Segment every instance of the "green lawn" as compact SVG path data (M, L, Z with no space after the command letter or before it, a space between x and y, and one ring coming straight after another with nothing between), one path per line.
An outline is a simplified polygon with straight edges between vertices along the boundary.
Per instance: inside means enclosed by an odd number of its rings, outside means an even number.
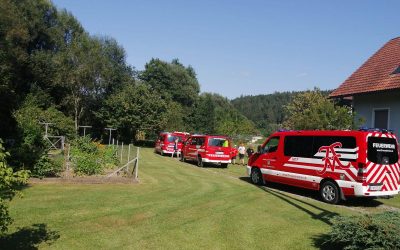
M245 176L245 167L231 164L228 169L210 168L198 168L194 164L182 163L175 159L154 154L152 149L141 149L139 177L141 183L132 185L124 184L35 184L23 190L24 198L15 198L10 205L11 215L15 221L9 233L17 232L3 244L14 243L21 240L39 242L53 235L60 235L51 245L41 242L39 248L66 249L244 249L305 249L316 248L314 240L329 230L329 220L332 216L357 213L358 212L345 206L335 206L324 204L312 198L303 198L267 187L259 188L248 183L246 178L238 178ZM396 204L400 203L398 199L389 201Z

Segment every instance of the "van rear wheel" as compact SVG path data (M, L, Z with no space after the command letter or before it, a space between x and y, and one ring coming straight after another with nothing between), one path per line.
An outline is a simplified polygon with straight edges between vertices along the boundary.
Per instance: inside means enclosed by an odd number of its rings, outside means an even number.
M334 182L330 181L326 181L321 185L320 192L321 197L324 202L331 204L338 204L340 200L340 192L338 187Z
M261 173L259 169L260 168L253 167L251 171L251 175L250 175L252 183L256 185L263 185L264 181L263 183L263 178Z

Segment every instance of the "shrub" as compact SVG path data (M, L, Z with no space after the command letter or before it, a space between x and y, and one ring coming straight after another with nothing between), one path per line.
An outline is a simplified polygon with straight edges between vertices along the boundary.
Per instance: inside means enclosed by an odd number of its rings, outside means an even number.
M58 160L50 159L45 153L34 166L33 170L32 171L32 176L41 178L46 177L51 177L58 176L62 170L63 166L62 161Z
M50 145L43 137L44 133L44 127L40 123L44 121L52 123L47 132L52 135L63 135L73 139L75 132L73 120L62 113L53 106L42 105L51 97L40 95L38 96L34 93L30 93L26 98L19 109L14 112L13 115L17 123L17 127L18 135L16 139L16 143L11 150L12 156L9 160L10 164L15 167L33 170L33 167L40 161L43 154L45 154ZM40 100L44 102L39 102Z
M90 137L86 136L82 137L79 137L72 141L72 148L75 149L79 150L81 152L91 154L97 154L98 152L98 143L92 141Z
M29 171L23 170L16 172L13 171L13 169L7 166L6 157L10 155L5 151L2 145L2 141L0 138L0 235L7 231L9 223L11 225L12 220L8 212L7 200L11 200L14 196L14 195L18 193L17 188L19 186L25 184L27 180L29 175Z
M107 167L111 167L111 168L118 164L118 159L116 153L116 148L114 148L111 146L105 146L107 147L103 147L100 151L101 156L102 154L102 162L103 166Z
M94 154L90 154L82 152L75 152L73 159L74 165L75 165L74 170L76 174L81 175L92 175L99 174L103 172L103 167L99 160L97 162L98 157Z
M105 167L112 167L118 164L118 160L116 154L116 150L112 147L102 145L98 142L94 142L88 137L80 137L73 141L71 147L71 154L72 160L75 166L74 171L79 175L91 175L98 174L102 173Z
M385 212L380 214L358 216L342 217L336 217L333 221L332 231L327 236L327 240L324 244L334 246L338 248L349 249L400 249L400 214L397 212Z

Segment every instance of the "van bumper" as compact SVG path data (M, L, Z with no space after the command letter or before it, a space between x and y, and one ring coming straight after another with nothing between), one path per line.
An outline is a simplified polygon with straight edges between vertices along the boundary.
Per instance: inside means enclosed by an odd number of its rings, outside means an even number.
M226 163L230 164L231 162L230 158L229 160L217 160L213 159L203 158L202 161L206 163Z
M251 171L252 167L251 166L247 166L246 168L247 172L247 175L250 176L251 176Z
M345 189L352 188L354 191L354 196L361 197L376 197L387 196L391 196L399 194L399 190L389 191L370 191L368 186L363 186L363 183L344 181L338 180L336 181L340 188L347 188Z

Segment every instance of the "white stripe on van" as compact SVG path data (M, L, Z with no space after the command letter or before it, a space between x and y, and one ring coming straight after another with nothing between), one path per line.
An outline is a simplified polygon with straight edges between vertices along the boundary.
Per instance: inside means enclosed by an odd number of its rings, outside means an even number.
M355 147L357 148L334 148L335 152L351 152L356 153L359 149L359 147Z
M315 170L319 170L323 169L322 165L321 167L317 166L307 166L295 164L294 164L287 163L283 165L286 167L297 168L304 169Z
M318 164L323 165L324 163L323 159L321 158L311 158L295 157L291 157L289 160L289 162L300 163ZM349 163L349 161L342 161L341 159L341 163L345 165Z
M316 167L311 166L307 166L294 164L287 163L283 165L286 167L293 168L305 169L312 170L320 170L324 168L322 167L314 166ZM335 173L341 173L346 175L349 180L354 181L355 181L353 177L345 170L336 168L333 172ZM349 170L355 175L357 175L357 171L352 167L351 166ZM332 172L328 169L327 168L326 172Z
M308 175L300 174L289 172L274 170L261 168L261 172L264 174L282 177L285 178L300 180L310 182L321 183L319 182L323 179L320 177Z
M358 154L340 154L340 159L354 159L354 160L358 158ZM317 153L313 156L320 157L324 157L326 156L326 152L319 152Z

